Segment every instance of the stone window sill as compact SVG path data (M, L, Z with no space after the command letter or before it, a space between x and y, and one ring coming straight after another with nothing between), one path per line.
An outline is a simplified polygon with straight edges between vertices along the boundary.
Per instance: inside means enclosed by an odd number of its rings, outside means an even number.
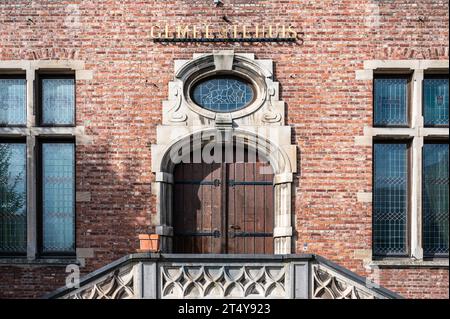
M406 259L395 258L390 259L372 260L368 265L373 268L375 267L384 268L422 268L420 267L429 268L449 268L449 259L447 258L438 259L422 260L411 259L405 258Z
M3 266L32 265L40 266L38 265L45 266L66 266L70 264L74 264L78 265L81 263L77 259L71 258L48 258L30 259L18 257L0 257L0 267Z

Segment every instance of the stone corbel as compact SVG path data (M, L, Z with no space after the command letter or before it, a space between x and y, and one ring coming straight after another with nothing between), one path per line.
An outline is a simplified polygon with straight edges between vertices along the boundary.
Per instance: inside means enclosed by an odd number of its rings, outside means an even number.
M169 100L163 103L164 107L167 111L166 115L168 119L168 121L174 124L185 124L187 117L186 113L181 110L182 106L183 99L182 90L180 83L176 82L169 82Z
M270 123L276 123L281 121L281 114L274 109L274 104L273 102L276 98L277 88L275 88L275 83L270 87L269 87L267 92L268 98L268 107L267 111L263 116L263 122Z

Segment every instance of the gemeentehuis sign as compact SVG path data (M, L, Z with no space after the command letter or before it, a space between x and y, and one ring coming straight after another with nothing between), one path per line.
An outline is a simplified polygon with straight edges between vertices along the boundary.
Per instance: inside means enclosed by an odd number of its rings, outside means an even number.
M299 32L295 27L290 24L284 25L279 24L273 25L235 25L221 26L206 24L200 25L178 24L174 25L167 24L163 25L152 25L150 31L150 36L154 42L294 42L301 39L303 32Z

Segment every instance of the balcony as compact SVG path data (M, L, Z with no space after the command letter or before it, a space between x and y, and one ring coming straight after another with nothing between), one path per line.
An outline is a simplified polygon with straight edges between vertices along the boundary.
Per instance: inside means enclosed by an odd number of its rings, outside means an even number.
M226 298L311 299L392 299L402 297L384 288L379 287L372 282L317 255L201 255L140 253L126 256L82 278L78 288L63 287L50 294L46 298L79 299L167 299Z

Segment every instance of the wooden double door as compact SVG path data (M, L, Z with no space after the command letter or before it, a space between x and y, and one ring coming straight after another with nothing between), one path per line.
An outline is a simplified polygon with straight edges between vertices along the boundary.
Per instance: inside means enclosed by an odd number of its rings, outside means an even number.
M261 162L247 163L240 163L203 164L187 163L177 165L174 172L174 194L173 203L174 249L174 253L259 254L273 254L274 205L273 200L273 175L270 165Z

